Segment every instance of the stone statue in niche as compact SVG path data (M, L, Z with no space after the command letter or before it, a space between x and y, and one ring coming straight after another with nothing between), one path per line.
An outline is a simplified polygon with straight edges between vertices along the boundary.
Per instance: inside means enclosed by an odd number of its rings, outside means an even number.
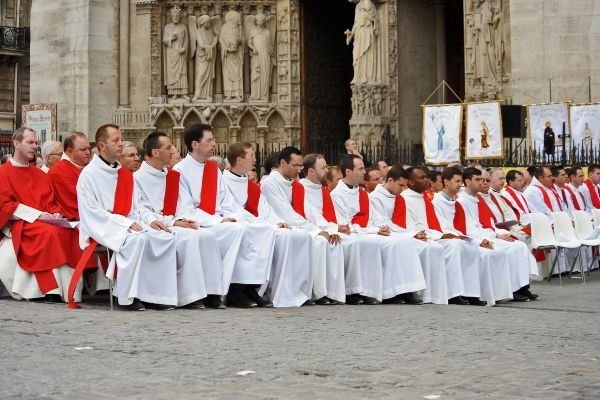
M276 23L274 16L266 17L264 14L260 13L255 16L251 15L246 16L244 20L244 26L248 45L250 52L251 65L250 66L251 92L250 100L261 101L268 101L269 99L272 72L275 65L275 53L274 55Z
M181 23L181 16L182 10L176 6L170 10L171 22L165 26L163 36L163 43L165 47L165 70L164 77L168 95L174 100L180 97L180 96L189 101L188 93L187 52L189 40L187 30L185 25Z
M191 45L191 57L195 59L195 68L194 95L192 101L212 102L213 98L215 72L216 54L216 48L218 40L218 29L220 25L220 17L210 17L206 14L199 17L190 16L189 21Z
M474 0L472 5L473 13L468 20L468 25L471 31L472 57L471 61L473 66L474 77L477 82L483 85L489 84L493 85L501 79L501 71L502 59L504 55L503 46L503 41L501 29L502 25L501 4L493 6L491 0Z
M377 83L379 79L377 62L378 56L377 52L379 36L379 21L375 4L370 0L361 0L356 4L354 24L351 30L345 30L347 45L353 40L353 58L354 76L351 84L360 84Z
M243 81L244 37L241 21L241 15L235 11L229 11L225 16L225 22L219 35L219 41L221 52L223 82L225 101L242 101L243 97Z

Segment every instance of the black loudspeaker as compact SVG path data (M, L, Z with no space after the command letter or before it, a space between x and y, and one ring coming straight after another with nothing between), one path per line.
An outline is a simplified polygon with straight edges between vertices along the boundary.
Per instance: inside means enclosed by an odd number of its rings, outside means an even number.
M503 136L506 138L526 138L526 107L519 105L501 105L501 109L503 132Z

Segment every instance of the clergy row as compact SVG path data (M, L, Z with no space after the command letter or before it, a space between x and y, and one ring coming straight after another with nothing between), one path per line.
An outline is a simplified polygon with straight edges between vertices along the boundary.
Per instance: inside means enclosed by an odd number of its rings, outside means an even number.
M321 304L419 303L492 305L505 298L524 302L538 297L529 290L529 276L538 274L535 260L524 242L492 224L492 214L483 208L478 194L482 189L482 171L448 168L441 174L445 189L431 201L424 193L430 187L425 169L390 167L383 183L370 194L360 188L366 171L360 155L345 155L339 163L342 177L331 192L324 186L328 172L326 160L319 154L304 155L294 147L286 147L277 155L277 168L259 185L246 177L256 162L251 144L237 143L230 146L227 156L231 169L221 173L216 163L208 161L216 146L211 126L198 124L187 129L183 136L189 155L170 169L172 143L166 133L152 132L144 142L146 160L134 175L118 162L123 149L121 129L107 123L96 131L97 154L91 160L88 139L79 132L67 136L64 159L46 175L29 164L37 149L35 131L21 127L14 135L15 154L11 161L0 168L1 223L6 237L0 249L6 256L0 266L0 279L15 298L37 298L54 294L64 299L67 287L80 300L81 270L102 271L95 274L97 287L102 288L103 275L115 282L115 294L121 307L128 310L213 307L224 308L223 297L234 307L294 307L315 301ZM98 266L92 253L98 244L107 248L113 255ZM70 221L80 221L75 230L65 226L63 216Z

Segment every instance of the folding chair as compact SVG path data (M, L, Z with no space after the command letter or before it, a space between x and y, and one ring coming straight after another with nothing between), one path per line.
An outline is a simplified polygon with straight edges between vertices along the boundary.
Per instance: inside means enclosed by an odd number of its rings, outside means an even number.
M558 242L555 238L551 223L546 215L539 213L533 213L529 214L531 222L531 241L532 249L537 250L556 250L556 256L552 264L550 273L547 280L550 281L560 255L567 249L580 247L578 243L564 242ZM562 286L562 279L559 273L559 280Z
M554 221L554 226L555 236L561 236L566 240L559 240L557 243L562 246L564 244L570 248L578 248L578 252L569 270L569 279L571 276L575 265L579 260L579 266L582 276L582 283L584 283L585 279L584 269L582 263L582 256L581 247L583 244L581 240L577 236L570 216L564 212L553 212L552 217Z
M594 239L586 239L594 232L594 228L592 222L588 213L584 211L574 211L575 232L582 245L586 247L591 247L593 256L588 268L588 277L591 273L592 267L597 258L600 268L600 260L597 253L600 251L600 238Z

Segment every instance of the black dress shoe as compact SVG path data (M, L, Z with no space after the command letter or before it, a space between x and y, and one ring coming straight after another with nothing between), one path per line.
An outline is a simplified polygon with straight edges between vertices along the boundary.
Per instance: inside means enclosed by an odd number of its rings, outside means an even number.
M248 285L244 287L244 294L251 300L257 303L257 306L263 308L271 308L275 305L269 300L259 295L254 287Z
M517 292L513 293L513 300L511 301L520 302L526 302L530 301L529 297L526 296Z
M303 306L312 306L316 304L314 300L310 299L306 300L302 305Z
M119 309L126 311L143 311L146 309L144 305L140 300L136 298L136 299L133 300L132 304L128 305L119 305Z
M346 296L346 304L349 305L358 305L363 304L363 300L359 294L352 294Z
M43 301L45 303L51 304L64 303L61 296L57 294L46 294L48 295L44 296Z
M366 296L362 296L363 304L368 305L377 305L382 303L375 298Z
M520 294L524 296L525 296L531 300L535 300L539 298L539 295L535 294L532 293L529 289L525 288L520 290L519 293Z
M467 297L468 303L469 305L480 306L486 306L487 304L487 302L474 297L469 297L468 299Z
M400 296L393 296L395 297L384 299L382 300L382 304L403 304L405 303L404 299Z
M409 293L405 293L400 295L403 300L404 300L406 304L415 305L421 305L423 304L423 300L416 295L415 293L411 292Z
M449 305L450 304L461 305L468 305L469 303L469 301L461 296L457 296L448 300Z
M204 301L201 299L185 305L180 308L187 309L205 309Z
M222 295L209 294L204 300L203 302L206 307L214 309L225 309L226 307L222 299Z
M142 302L146 309L149 309L159 311L165 311L174 310L176 306L171 305L159 304L146 302Z
M330 303L330 305L343 305L344 303L340 301L335 300L328 298L328 299Z
M329 305L331 304L330 300L326 297L323 297L315 301L315 304L318 305Z
M257 303L252 300L245 295L242 290L238 289L234 289L230 288L230 291L227 296L227 304L229 307L242 308L253 308L258 306Z

